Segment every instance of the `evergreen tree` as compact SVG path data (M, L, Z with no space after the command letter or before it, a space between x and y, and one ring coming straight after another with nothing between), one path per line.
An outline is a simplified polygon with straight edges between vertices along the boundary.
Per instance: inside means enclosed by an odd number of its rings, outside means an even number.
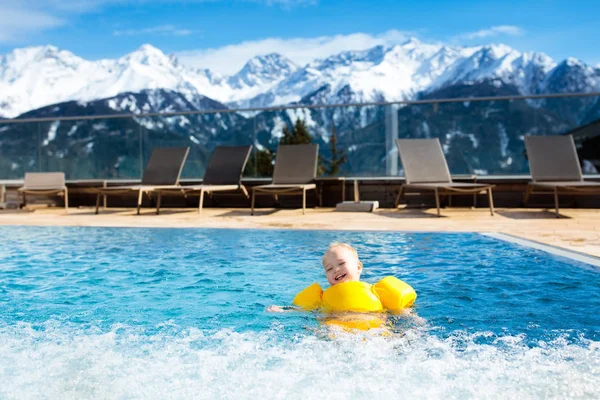
M292 144L292 133L291 133L287 124L288 123L286 123L282 130L283 136L280 140L280 144Z
M332 121L331 132L330 142L329 140L331 155L331 160L323 159L321 160L326 166L324 173L330 176L335 176L339 175L341 171L341 167L347 162L347 158L344 150L338 150L337 145L337 139L335 127Z
M251 156L245 171L245 176L254 176L263 177L272 176L274 167L273 162L275 158L275 155L273 151L269 149L259 150L257 148ZM308 144L312 142L312 138L303 120L297 119L291 132L287 124L282 129L282 136L279 143L284 145L289 144ZM319 162L318 174L322 174L322 169L321 162Z
M282 131L283 136L280 140L280 144L308 144L312 142L312 137L307 128L303 120L298 118L295 123L292 131L290 134L289 128L286 123Z
M247 166L244 173L245 176L264 177L268 177L272 176L274 168L273 163L273 152L269 149L256 149L250 156Z

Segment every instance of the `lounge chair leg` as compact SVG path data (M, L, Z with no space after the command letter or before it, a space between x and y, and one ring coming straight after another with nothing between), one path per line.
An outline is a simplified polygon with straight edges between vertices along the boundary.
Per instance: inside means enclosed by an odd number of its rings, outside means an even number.
M142 201L143 194L143 190L141 189L140 188L138 196L137 211L137 215L140 215L140 209Z
M24 192L22 192L22 200L21 209L22 209L26 206L27 202L26 197L26 193Z
M477 194L479 193L474 193L473 196L473 208L476 208L477 206Z
M68 214L68 192L67 188L64 189L65 203L65 213Z
M251 215L254 215L255 197L256 191L254 190L252 191L251 206Z
M204 194L204 189L202 189L200 190L199 203L198 214L201 214L203 206Z
M323 185L322 183L319 187L318 196L318 201L319 207L322 207L323 202L322 201L323 196L322 195L323 189Z
M559 209L558 192L558 187L556 186L555 185L554 190L555 210L556 218L559 218Z
M303 215L305 215L306 203L306 188L303 188L303 198L302 211Z
M242 184L241 189L243 192L246 198L249 199L249 195L247 189L246 190L245 185L244 187Z
M494 207L493 202L492 189L490 188L488 188L488 194L490 210L491 215L494 216Z
M435 193L435 198L436 202L437 212L438 217L441 217L440 206L440 202L438 189L437 187L434 189Z
M523 202L523 205L526 206L527 206L530 196L532 193L532 186L528 184L525 195Z
M158 194L156 206L156 215L159 215L161 202L162 198L162 193L160 192L158 192Z
M101 197L101 193L99 192L98 192L96 202L96 207L95 214L97 214L99 213L100 201Z
M396 199L394 208L398 208L400 201L403 198L405 186L403 185L401 185L398 195Z

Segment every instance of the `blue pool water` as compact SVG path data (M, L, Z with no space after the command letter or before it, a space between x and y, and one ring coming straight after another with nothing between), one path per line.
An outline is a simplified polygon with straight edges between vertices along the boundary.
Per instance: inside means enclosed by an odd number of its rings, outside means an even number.
M0 267L0 398L380 398L501 398L598 398L600 388L600 271L587 265L477 234L462 234L253 230L0 227ZM270 304L289 305L296 292L315 281L328 287L319 259L331 241L345 241L355 245L364 264L363 280L372 283L387 275L395 275L415 287L419 297L411 314L394 319L393 335L383 336L369 333L329 335L311 313L269 313L264 310Z

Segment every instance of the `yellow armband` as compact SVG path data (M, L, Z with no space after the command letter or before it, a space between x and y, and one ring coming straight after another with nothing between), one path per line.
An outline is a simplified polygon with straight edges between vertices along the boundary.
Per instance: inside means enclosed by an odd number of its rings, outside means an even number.
M372 286L372 290L376 293L385 309L392 311L397 311L411 306L415 302L417 295L413 288L404 282L392 276L388 276Z
M322 304L322 299L323 291L318 283L314 283L303 290L296 295L293 301L293 304L300 307L305 310L311 311L320 308Z

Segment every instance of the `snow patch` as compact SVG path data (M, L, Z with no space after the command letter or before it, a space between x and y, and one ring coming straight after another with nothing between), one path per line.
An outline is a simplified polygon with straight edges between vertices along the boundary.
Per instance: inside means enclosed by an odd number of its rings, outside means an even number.
M77 131L78 127L78 125L73 125L69 131L68 130L67 136L69 137L73 135Z
M271 131L271 138L276 140L279 141L283 136L283 129L287 124L281 117L277 116L273 119L273 127ZM289 125L288 128L290 128Z
M421 124L422 131L425 138L431 138L431 133L429 125L426 121L423 121Z
M505 128L504 125L500 124L498 126L499 139L500 143L500 151L503 158L507 157L507 152L509 141L509 139Z
M59 126L60 126L60 121L55 121L51 123L51 124L48 131L48 135L46 139L45 139L41 145L46 146L52 141L56 138L56 134Z

